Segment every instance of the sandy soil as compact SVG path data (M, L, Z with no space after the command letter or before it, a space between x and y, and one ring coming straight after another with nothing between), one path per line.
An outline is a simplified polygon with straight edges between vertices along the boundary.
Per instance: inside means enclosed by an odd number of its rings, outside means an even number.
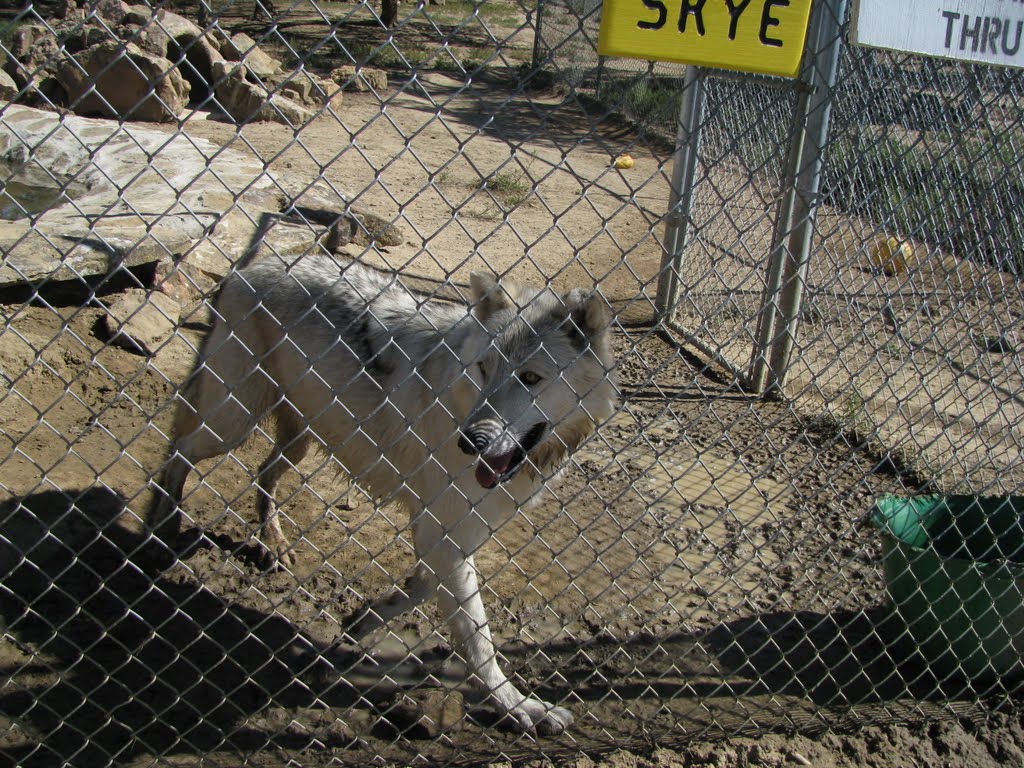
M97 330L102 308L55 296L3 305L0 481L3 522L0 663L8 670L0 706L0 747L15 765L149 763L160 753L173 766L212 752L214 764L303 765L439 762L591 766L994 766L1021 762L1024 731L1016 714L984 715L1007 699L999 691L967 691L935 680L908 658L885 620L876 537L863 520L873 497L909 488L890 464L854 450L828 423L802 421L787 404L754 400L644 326L660 254L650 230L666 194L663 152L633 144L629 133L576 111L554 94L529 99L492 81L456 101L452 79L440 75L391 100L385 112L373 96L350 97L340 121L323 117L295 136L278 125L234 126L197 117L185 130L260 155L275 173L324 175L361 204L398 219L408 234L404 246L352 254L426 279L463 281L470 269L488 266L526 280L550 279L560 285L599 283L617 308L623 408L579 454L543 503L511 522L479 558L495 631L510 669L546 698L567 703L579 722L566 736L539 741L500 732L475 708L429 606L373 639L364 657L332 649L344 617L364 598L381 594L412 566L405 520L346 486L323 458L309 458L284 481L286 533L298 543L292 572L261 573L251 546L254 471L267 447L263 438L205 470L184 505L207 539L172 568L161 569L141 546L138 517L148 498L147 482L167 452L168 404L204 328L190 320L173 342L149 359L106 344ZM402 722L401 691L445 688L464 694L471 715L435 739ZM512 204L485 184L506 169L524 173L533 192ZM647 172L630 175L609 169L610 156L628 148ZM756 731L760 738L718 738Z

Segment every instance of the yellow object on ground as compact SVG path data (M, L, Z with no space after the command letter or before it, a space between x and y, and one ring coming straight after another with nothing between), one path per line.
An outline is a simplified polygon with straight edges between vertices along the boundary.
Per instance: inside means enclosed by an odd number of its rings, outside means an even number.
M618 169L628 169L634 167L635 163L634 159L628 154L624 154L617 157L614 161L614 167Z
M913 249L908 241L889 236L877 239L872 246L870 252L870 259L873 267L879 269L885 274L890 276L905 273L913 263L914 255Z

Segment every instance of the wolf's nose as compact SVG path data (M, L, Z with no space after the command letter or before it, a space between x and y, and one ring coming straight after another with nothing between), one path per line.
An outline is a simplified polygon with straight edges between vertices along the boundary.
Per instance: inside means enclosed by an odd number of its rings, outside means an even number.
M469 431L461 430L458 445L461 450L467 454L480 454L488 444L487 436L480 431L471 430Z

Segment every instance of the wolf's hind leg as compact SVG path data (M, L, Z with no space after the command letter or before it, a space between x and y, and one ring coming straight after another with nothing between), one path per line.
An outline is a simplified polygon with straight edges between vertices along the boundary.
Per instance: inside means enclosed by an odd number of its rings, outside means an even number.
M183 392L181 401L177 407L173 428L174 441L146 517L147 528L168 545L174 546L181 529L181 506L184 485L189 473L199 462L228 452L248 437L264 414L272 393L269 383L252 363L242 359L238 365L250 365L254 371L231 371L235 378L227 377L224 372L216 372L202 362ZM226 332L217 325L208 344L218 340Z
M281 405L275 414L276 424L275 443L272 452L260 468L257 483L258 494L257 507L260 522L261 564L265 569L280 567L291 567L294 563L290 545L281 528L275 494L280 477L290 468L294 468L307 454L311 438L305 431L303 418L288 406Z
M198 462L224 453L228 448L215 434L203 428L198 413L187 404L181 404L178 409L175 420L174 431L176 438L172 445L169 457L154 490L154 495L146 515L145 523L148 530L169 546L174 547L181 530L182 518L181 506L185 481Z
M154 490L154 495L146 514L145 523L147 529L165 544L174 545L181 528L181 516L180 505L185 481L192 468L192 463L177 451L172 449L172 453Z

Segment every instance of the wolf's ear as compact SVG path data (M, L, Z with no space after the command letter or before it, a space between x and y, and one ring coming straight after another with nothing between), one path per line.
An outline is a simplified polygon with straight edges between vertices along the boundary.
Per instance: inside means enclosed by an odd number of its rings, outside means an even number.
M485 320L494 312L514 305L513 299L498 282L493 275L480 272L473 272L470 276L470 282L473 311L481 321Z
M611 310L605 299L597 292L588 293L581 289L574 289L565 295L564 302L569 310L572 321L576 328L582 332L587 341L593 341L601 339L607 331L611 321Z

